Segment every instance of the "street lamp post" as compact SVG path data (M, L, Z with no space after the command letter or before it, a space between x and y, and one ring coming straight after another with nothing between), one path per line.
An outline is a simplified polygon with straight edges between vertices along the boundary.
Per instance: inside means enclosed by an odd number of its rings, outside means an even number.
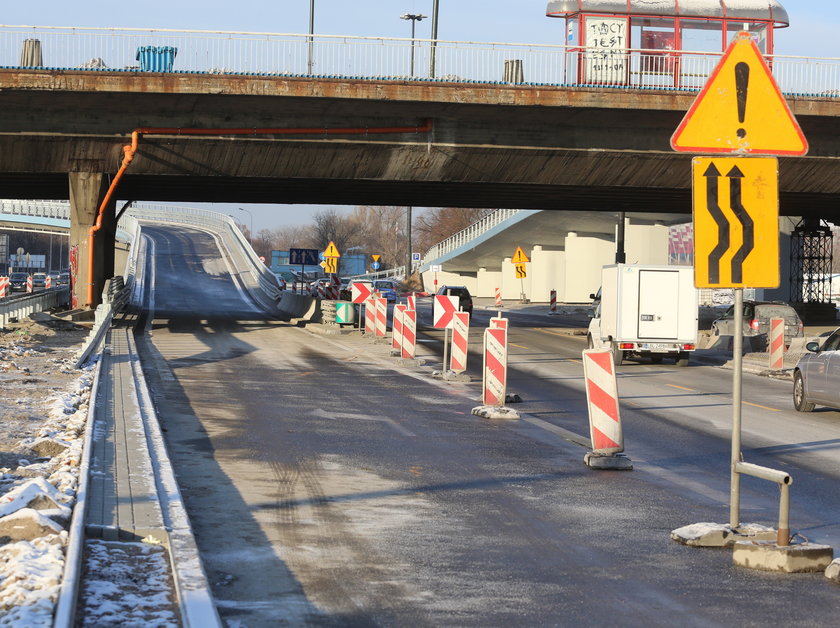
M308 53L308 73L311 77L313 73L313 55L314 33L314 20L315 0L310 0L309 23Z
M400 19L411 21L411 51L410 72L410 76L414 77L415 54L414 56L415 42L415 30L416 22L425 19L427 16L420 14L413 14L407 13L400 16Z
M249 241L253 241L254 234L253 229L253 216L251 212L249 210L239 207L238 209L241 211L246 212L249 216L250 220L249 237Z
M435 78L436 74L436 52L438 33L439 0L434 0L432 20L431 31L431 40L432 38L430 56L430 78Z

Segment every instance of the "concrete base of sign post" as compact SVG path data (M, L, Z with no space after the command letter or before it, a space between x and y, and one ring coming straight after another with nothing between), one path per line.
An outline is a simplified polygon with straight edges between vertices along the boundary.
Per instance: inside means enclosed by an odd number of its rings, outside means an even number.
M825 570L825 576L836 583L840 584L840 558L833 561Z
M611 455L588 452L584 457L584 464L591 469L598 470L633 470L632 460L623 454L617 454Z
M396 355L393 360L403 367L412 368L419 368L425 366L426 362L423 358L403 358Z
M488 419L496 419L513 420L520 419L519 413L513 409L502 406L491 406L485 405L472 408L472 414L481 417Z
M790 573L820 572L826 570L833 561L833 548L829 546L810 543L806 542L784 546L777 545L775 541L739 541L734 544L732 560L735 565L752 569Z
M776 541L776 530L760 524L750 523L743 524L734 530L727 524L723 524L708 522L702 522L681 527L671 532L671 539L685 545L695 547L732 547L736 542L745 541Z
M466 373L460 373L450 370L444 371L432 371L432 377L446 381L455 382L468 382L472 381L471 377Z

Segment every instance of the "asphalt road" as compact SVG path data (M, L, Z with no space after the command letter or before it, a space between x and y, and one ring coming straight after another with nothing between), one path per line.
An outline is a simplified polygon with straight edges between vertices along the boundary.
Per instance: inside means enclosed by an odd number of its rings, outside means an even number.
M588 433L580 356L584 339L566 335L553 317L511 315L510 390L522 396L519 422L493 422L470 415L479 395L478 383L443 383L395 363L385 346L354 336L328 337L270 319L242 300L211 237L198 231L143 229L154 241L154 290L148 294L151 340L143 354L172 457L221 615L230 625L687 626L836 626L840 588L819 574L781 575L732 567L729 551L686 548L669 540L670 530L693 522L727 520L731 373L714 367L628 364L619 368L626 450L636 466L633 472L594 472L582 465ZM792 411L789 384L745 375L744 459L788 470L794 477L792 523L807 537L840 545L839 491L840 413L829 410L803 416ZM774 524L778 491L765 482L744 480L743 520ZM439 332L423 331L419 349L431 357L440 351ZM476 311L471 344L476 350L489 312Z

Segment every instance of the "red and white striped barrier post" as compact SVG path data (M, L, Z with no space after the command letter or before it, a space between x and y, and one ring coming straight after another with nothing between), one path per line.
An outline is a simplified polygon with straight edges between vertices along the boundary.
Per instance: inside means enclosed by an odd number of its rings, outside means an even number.
M45 289L51 289L52 285L52 278L48 275L47 274L45 281Z
M449 370L455 373L463 373L467 367L468 345L470 316L468 312L456 312L453 316L453 331Z
M556 290L552 289L550 292L550 305L549 314L553 315L557 315L557 307Z
M365 311L365 322L364 333L366 337L373 337L375 334L376 308L376 297L368 298L364 303Z
M504 406L507 398L507 329L495 327L488 327L484 332L484 356L482 372L482 401L484 405L472 408L472 414L490 419L520 419L519 413L512 409Z
M327 298L333 300L338 300L340 296L340 287L341 283L337 274L330 274L330 284L327 289Z
M5 298L9 291L9 285L10 281L8 277L0 277L0 298Z
M413 292L406 296L406 309L412 310L416 310L416 294Z
M31 275L27 278L26 288L26 292L29 293L33 293L34 288L33 287L33 279Z
M392 355L400 355L402 350L402 338L403 318L405 310L408 309L406 305L400 304L394 307L392 326L392 343L391 347L392 351Z
M496 287L495 290L495 305L497 308L502 306L502 302L501 292L500 288Z
M375 299L375 337L380 338L385 338L387 333L387 299L379 297Z
M410 309L406 309L403 313L402 339L401 354L402 358L407 359L414 359L416 354L416 323L417 315L416 310Z
M585 464L594 469L632 469L632 461L620 453L624 451L623 435L619 410L619 402L614 364L612 354L609 350L595 349L587 349L582 352L592 448L584 457Z
M490 328L503 329L507 331L509 319L501 317L492 317L489 321Z
M785 346L784 339L785 320L782 318L772 318L770 322L769 347L769 355L770 363L769 368L775 370L783 369L784 363Z

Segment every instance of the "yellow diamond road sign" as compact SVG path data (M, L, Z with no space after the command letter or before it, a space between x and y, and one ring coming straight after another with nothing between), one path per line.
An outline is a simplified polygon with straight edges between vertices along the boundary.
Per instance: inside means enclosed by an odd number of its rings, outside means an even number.
M808 143L779 89L769 68L749 33L742 32L735 37L671 139L672 149L683 152L770 155L805 155L808 150Z
M778 160L774 158L696 157L692 160L693 176L693 193L695 286L699 288L770 288L779 287Z
M516 251L511 261L515 264L521 264L529 262L529 259L521 247L517 247Z

